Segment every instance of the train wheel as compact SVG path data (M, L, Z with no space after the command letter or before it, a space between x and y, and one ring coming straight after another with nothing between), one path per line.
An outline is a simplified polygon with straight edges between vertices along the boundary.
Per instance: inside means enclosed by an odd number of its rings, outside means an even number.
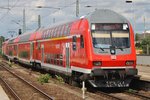
M68 81L67 79L68 82L67 82L69 85L79 87L80 85L77 81L73 80L73 78L72 77L68 77Z
M37 69L41 69L41 64L39 63L34 64L36 65L35 68Z
M35 62L31 62L31 69L34 70L35 70Z

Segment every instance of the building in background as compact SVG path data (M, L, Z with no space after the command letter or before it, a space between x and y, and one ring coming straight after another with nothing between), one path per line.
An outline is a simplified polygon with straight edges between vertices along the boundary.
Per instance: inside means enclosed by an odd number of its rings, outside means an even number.
M141 33L143 34L138 34L138 41L141 42L144 38L149 37L150 37L150 31L146 31L146 32Z

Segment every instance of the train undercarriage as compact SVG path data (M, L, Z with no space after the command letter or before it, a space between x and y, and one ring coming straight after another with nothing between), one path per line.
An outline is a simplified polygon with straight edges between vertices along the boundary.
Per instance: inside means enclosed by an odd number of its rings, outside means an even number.
M90 76L92 76L90 77L92 78L87 81L94 87L129 87L131 82L135 75L137 75L137 69L129 68L127 69L111 69L107 70L109 69L102 70L104 69L99 69L93 70Z

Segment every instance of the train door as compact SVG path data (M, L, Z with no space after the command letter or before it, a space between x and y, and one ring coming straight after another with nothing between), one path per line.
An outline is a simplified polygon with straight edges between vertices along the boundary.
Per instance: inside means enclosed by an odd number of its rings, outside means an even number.
M44 45L42 43L41 48L41 61L43 64L44 60Z
M66 53L66 66L68 72L70 68L70 44L68 43L66 43L66 48L65 46L66 51L65 49Z
M33 58L33 52L34 46L32 41L30 44L30 60L34 59Z

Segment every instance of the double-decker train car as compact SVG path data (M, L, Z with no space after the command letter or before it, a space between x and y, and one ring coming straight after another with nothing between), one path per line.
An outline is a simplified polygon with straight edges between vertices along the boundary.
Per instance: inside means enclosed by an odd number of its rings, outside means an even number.
M49 70L60 73L64 75L69 76L72 80L77 81L85 81L89 82L92 86L97 87L128 87L133 77L137 75L136 62L136 58L134 42L134 33L131 25L127 19L115 12L110 10L96 10L88 15L84 17L77 19L71 21L66 23L38 30L34 32L29 33L25 33L21 35L16 38L10 40L6 46L6 55L9 59L12 58L17 61L31 65L33 67L43 68ZM14 52L10 55L9 51Z
M6 54L6 50L7 52L6 47L8 43L8 40L7 40L3 42L2 45L2 53L5 57L7 53Z

